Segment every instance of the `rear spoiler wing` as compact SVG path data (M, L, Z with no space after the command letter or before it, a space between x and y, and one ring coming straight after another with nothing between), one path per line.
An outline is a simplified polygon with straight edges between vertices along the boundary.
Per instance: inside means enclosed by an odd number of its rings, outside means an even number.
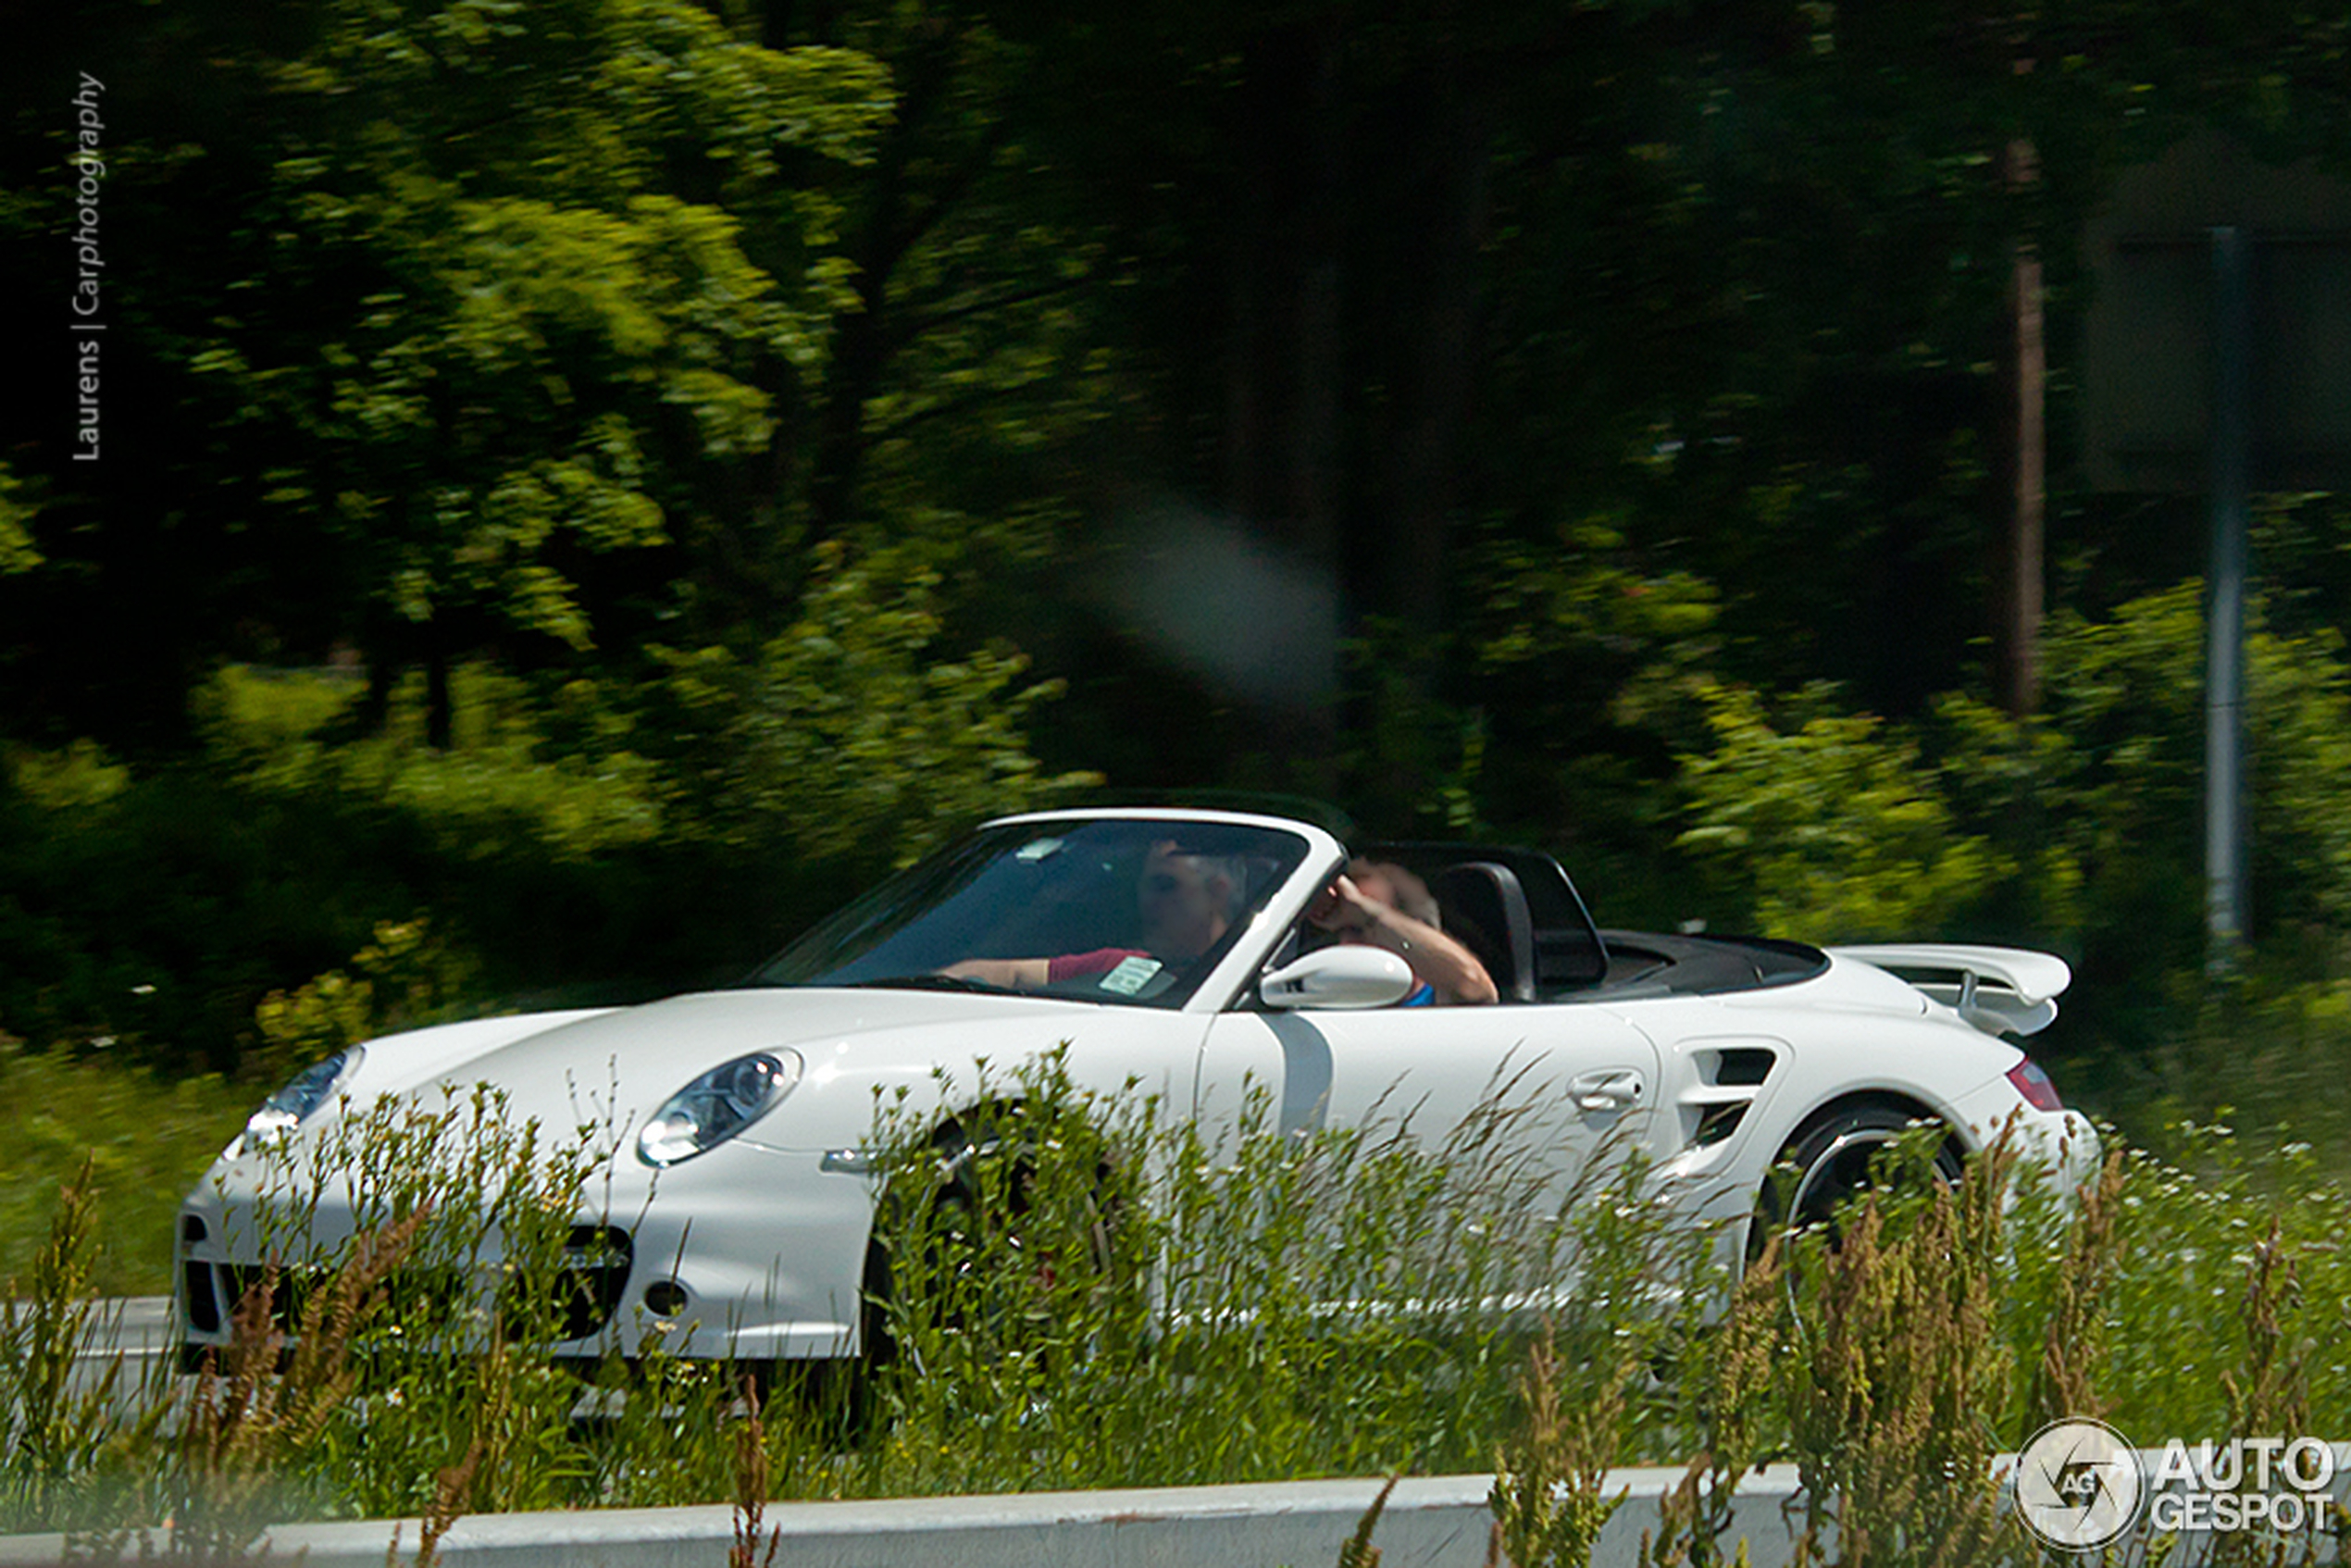
M2071 972L2065 961L2051 954L2018 949L1957 944L1916 943L1831 947L1826 951L1835 957L1864 962L1897 974L1922 994L1954 1008L1971 1024L1991 1035L2031 1035L2046 1027L2058 1014L2056 998L2071 985Z

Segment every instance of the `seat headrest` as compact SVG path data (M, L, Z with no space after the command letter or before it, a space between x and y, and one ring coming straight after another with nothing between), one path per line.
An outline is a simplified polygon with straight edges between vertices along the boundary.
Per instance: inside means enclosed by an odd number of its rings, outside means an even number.
M1430 880L1430 888L1440 907L1443 929L1466 944L1486 967L1499 995L1506 1000L1533 1002L1536 996L1535 948L1532 920L1524 891L1515 873L1500 864L1480 861L1448 866Z

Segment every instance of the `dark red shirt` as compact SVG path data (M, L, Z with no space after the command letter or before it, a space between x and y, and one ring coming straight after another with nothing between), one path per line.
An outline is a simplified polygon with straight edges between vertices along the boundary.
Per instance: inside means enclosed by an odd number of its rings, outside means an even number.
M1048 960L1048 983L1057 983L1071 979L1107 973L1127 959L1152 956L1146 952L1121 948L1102 948L1084 952L1054 956Z

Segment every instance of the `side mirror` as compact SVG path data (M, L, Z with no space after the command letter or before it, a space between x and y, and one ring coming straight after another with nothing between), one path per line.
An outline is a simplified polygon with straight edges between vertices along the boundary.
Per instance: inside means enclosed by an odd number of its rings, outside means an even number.
M1312 952L1262 978L1261 994L1267 1007L1282 1010L1307 1008L1365 1009L1391 1005L1409 994L1417 983L1408 964L1398 955L1365 946L1339 945Z

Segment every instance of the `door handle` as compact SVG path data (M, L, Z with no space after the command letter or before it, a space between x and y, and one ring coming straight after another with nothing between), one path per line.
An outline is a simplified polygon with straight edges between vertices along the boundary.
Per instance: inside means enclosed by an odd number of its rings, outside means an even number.
M1568 1084L1568 1092L1580 1109L1590 1111L1620 1110L1636 1103L1644 1097L1645 1084L1640 1071L1630 1068L1607 1068L1579 1075Z

